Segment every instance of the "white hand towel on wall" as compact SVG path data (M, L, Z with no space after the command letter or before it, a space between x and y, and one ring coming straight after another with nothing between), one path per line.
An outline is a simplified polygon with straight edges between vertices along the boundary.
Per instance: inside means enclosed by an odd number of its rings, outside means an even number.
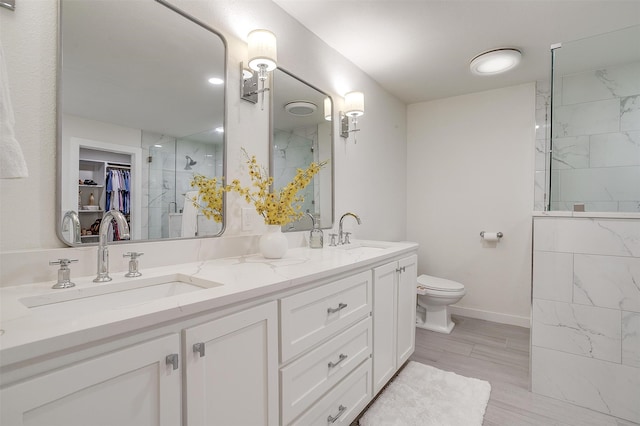
M0 178L21 178L28 177L28 170L20 145L16 139L14 130L15 120L9 92L8 78L2 46L0 44Z
M185 195L184 205L182 214L182 218L181 237L195 237L197 230L197 219L198 209L193 205L193 201L198 199L198 191L188 191Z

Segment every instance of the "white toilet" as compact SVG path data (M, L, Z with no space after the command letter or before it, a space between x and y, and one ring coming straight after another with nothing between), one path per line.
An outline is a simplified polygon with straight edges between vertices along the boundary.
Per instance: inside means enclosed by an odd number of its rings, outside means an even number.
M450 334L455 325L451 320L448 310L448 306L457 302L465 295L466 291L463 284L453 281L427 275L420 275L417 279L417 305L416 326L422 328L438 332Z

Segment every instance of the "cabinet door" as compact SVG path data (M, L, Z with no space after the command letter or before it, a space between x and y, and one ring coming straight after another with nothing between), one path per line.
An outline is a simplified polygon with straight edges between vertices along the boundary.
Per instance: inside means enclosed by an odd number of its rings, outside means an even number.
M413 255L399 260L398 265L401 272L398 274L397 297L397 367L399 368L410 356L414 352L415 346L416 301L417 295L416 287L417 275L417 256Z
M174 334L116 351L68 366L8 387L0 392L1 407L0 424L15 426L37 425L50 426L90 425L95 426L129 425L136 426L150 425L173 426L181 423L181 370L179 361L175 366L167 363L167 355L178 354L180 347L179 334Z
M277 302L274 301L184 330L185 338L186 386L185 390L186 424L191 426L236 425L276 425L279 419L278 404Z
M373 393L377 394L380 390L394 374L396 370L396 330L397 324L396 299L397 295L396 286L398 262L392 262L383 266L374 268L373 288Z

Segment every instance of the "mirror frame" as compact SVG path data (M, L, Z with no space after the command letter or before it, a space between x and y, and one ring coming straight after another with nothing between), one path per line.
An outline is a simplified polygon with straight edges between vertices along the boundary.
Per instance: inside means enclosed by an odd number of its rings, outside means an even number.
M325 226L321 226L322 229L332 229L335 223L335 164L334 160L335 154L335 105L333 98L331 95L297 76L278 65L277 70L315 90L329 98L331 102L331 155L329 161L331 168L331 174L330 178L331 184L331 194L330 198L331 204L331 223ZM277 89L277 82L272 73L271 78L271 88L272 92L270 97L269 124L269 170L270 176L273 176L274 164L275 159L273 147L274 143L274 132L275 128L274 123L275 118L274 109L274 98L273 94ZM282 226L282 232L295 232L308 231L313 228L312 223L310 227L287 230L287 225Z
M58 29L56 75L56 156L56 204L55 221L56 235L63 244L70 247L89 247L98 246L98 242L77 243L67 241L64 237L62 230L62 221L64 213L62 209L62 128L62 117L63 113L61 108L63 87L62 79L63 46L62 39L63 35L62 22L63 7L62 0L58 0L58 12L57 23ZM223 34L198 19L175 6L167 0L147 0L157 3L175 13L218 36L224 48L223 68L225 81L222 98L223 106L222 110L224 115L222 120L225 131L222 136L224 152L222 158L222 176L226 176L227 170L227 151L228 139L227 135L228 121L228 108L229 70L228 66L229 60L229 51L227 41ZM226 229L227 195L223 193L223 218L220 231L215 235L188 237L162 238L112 241L108 244L123 244L181 240L220 237Z

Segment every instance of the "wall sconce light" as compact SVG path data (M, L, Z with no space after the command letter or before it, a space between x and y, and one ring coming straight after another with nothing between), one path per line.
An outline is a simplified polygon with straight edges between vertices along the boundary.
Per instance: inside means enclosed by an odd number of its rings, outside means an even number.
M326 121L331 121L332 119L332 105L331 98L328 97L324 99L324 117Z
M272 32L263 29L259 29L250 32L248 36L248 69L243 62L240 64L242 77L241 92L241 98L252 103L257 103L258 94L262 94L262 109L264 109L264 92L270 89L265 87L265 82L268 77L268 73L277 67L277 52L276 37ZM260 82L260 88L257 87Z
M360 131L357 127L357 117L364 115L364 96L362 92L350 92L345 95L345 112L340 112L341 128L340 136L347 139L350 133ZM349 118L351 118L353 129L350 129Z

